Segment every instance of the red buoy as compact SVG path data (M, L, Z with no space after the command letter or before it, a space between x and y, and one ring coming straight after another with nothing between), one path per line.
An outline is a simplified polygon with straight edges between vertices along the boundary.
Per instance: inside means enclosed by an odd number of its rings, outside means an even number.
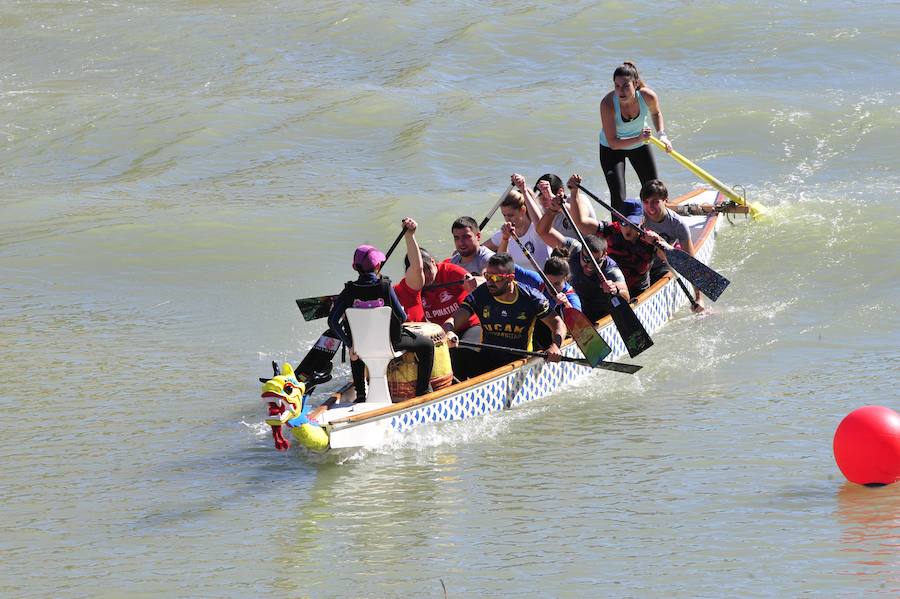
M843 419L836 430L833 442L834 457L840 470L849 481L864 485L879 485L890 484L900 480L900 414L889 408L881 406L866 406L853 411Z

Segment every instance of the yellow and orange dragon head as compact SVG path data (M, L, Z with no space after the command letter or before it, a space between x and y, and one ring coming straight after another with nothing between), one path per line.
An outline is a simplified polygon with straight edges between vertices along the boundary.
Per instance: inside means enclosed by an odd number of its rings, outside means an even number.
M274 377L267 379L259 378L262 383L261 398L268 403L268 416L265 422L271 426L276 450L285 451L290 447L290 442L283 435L283 426L293 427L293 435L296 440L309 449L320 452L328 449L328 435L321 427L308 421L306 417L307 410L304 405L307 388L306 381L297 379L292 366L288 363L284 363L279 370L277 363L273 362Z

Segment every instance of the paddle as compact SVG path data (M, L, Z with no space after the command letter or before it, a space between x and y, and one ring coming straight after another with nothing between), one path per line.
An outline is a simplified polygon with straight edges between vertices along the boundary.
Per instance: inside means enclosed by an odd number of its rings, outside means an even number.
M697 288L712 300L716 300L730 283L730 281L699 260L682 250L670 247L668 248L656 243L657 247L663 250L669 265L681 274ZM630 221L618 211L581 185L577 186L593 199L617 217L626 225L645 235L644 229Z
M711 213L742 214L749 214L750 208L745 205L738 205L732 202L724 202L718 205L706 203L700 204L692 204L688 203L673 205L667 205L667 209L671 210L682 216L689 216L706 215Z
M611 353L611 349L595 329L589 319L579 310L570 306L563 306L563 319L571 335L589 363L595 367L607 356ZM521 241L517 234L513 231L512 236L536 271L541 277L546 287L552 294L554 298L558 295L558 291L546 275L533 256Z
M397 246L402 239L406 231L406 227L402 227L401 231L390 247L385 255L385 259L380 266L376 269L376 273L380 273L381 270L394 251Z
M634 374L642 368L642 366L608 361L602 361L597 364L591 364L587 359L567 357L569 356L560 356L560 361L570 362L591 368L597 368L630 374ZM469 342L461 340L457 344L467 347L491 349L509 353L515 355L547 358L547 352L537 352L483 343Z
M694 297L687 288L683 281L681 279L675 272L671 272L674 278L686 297L689 301L693 312L702 311L702 306L698 303Z
M747 202L745 198L737 194L733 190L691 161L673 149L668 154L683 166L703 180L711 185L720 191L737 204L748 206L752 219L757 220L766 216L767 209L761 205ZM648 139L659 148L665 150L665 144L656 137L652 136Z
M299 299L295 300L306 322L326 317L328 316L330 312L337 295L327 295ZM465 279L454 281L437 284L427 285L422 289L429 290L458 286L465 283Z
M513 185L510 185L503 193L493 207L480 223L479 227L479 231L483 231L485 227L496 212L509 192L513 189Z
M463 285L467 279L459 279L461 280L447 282L436 284L429 284L424 286L422 290L430 290Z
M305 321L311 321L328 316L333 306L333 302L338 297L336 295L321 296L297 299L295 300L303 316Z
M610 296L611 309L610 314L630 356L635 357L653 345L653 341L629 304L621 299L618 295L614 294ZM582 234L575 223L564 203L560 207L569 221L581 244L581 251L589 256L594 268L601 280L608 282L593 255L590 251Z
M337 297L337 293L333 295L317 296L299 299L295 300L297 305L301 312L305 321L311 321L328 316L333 306L334 301ZM400 233L390 247L385 255L385 259L375 272L379 273L403 237L406 229L402 228Z

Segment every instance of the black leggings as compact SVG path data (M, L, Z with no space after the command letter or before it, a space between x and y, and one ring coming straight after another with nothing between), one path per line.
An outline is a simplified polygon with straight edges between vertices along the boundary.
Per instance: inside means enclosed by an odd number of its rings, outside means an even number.
M649 180L658 178L654 159L649 144L644 144L637 148L628 150L614 150L600 143L599 148L599 158L610 193L611 203L614 209L621 211L626 197L625 166L626 157L630 161L642 185Z
M416 388L416 396L425 395L428 391L434 360L434 342L428 337L406 329L401 329L399 340L393 341L392 345L396 351L412 351L416 356L418 366ZM365 397L365 384L364 365L362 360L351 361L351 370L356 391L357 401Z

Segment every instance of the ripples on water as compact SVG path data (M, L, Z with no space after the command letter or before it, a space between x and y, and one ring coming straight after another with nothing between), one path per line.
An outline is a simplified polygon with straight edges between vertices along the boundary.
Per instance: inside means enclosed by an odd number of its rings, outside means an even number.
M2 219L0 223L0 376L7 429L0 446L3 462L0 594L20 597L149 595L367 597L442 596L441 579L450 597L816 595L897 594L898 491L845 484L831 457L831 435L844 414L865 403L897 404L897 85L891 5L655 3L493 4L281 4L188 2L175 5L19 3L0 10L7 67L0 76ZM418 218L422 243L442 256L453 247L447 224L464 212L481 217L512 173L581 172L591 190L606 189L596 162L596 107L615 64L631 57L660 96L675 147L725 181L747 185L752 200L773 208L773 222L724 227L713 263L733 284L705 318L681 313L656 335L636 378L599 374L534 404L487 418L418 429L383 448L325 457L273 452L256 383L274 360L297 360L321 330L297 316L292 298L330 292L350 274L345 253L360 241L386 245L406 214ZM660 155L659 170L675 194L696 185L691 175Z

